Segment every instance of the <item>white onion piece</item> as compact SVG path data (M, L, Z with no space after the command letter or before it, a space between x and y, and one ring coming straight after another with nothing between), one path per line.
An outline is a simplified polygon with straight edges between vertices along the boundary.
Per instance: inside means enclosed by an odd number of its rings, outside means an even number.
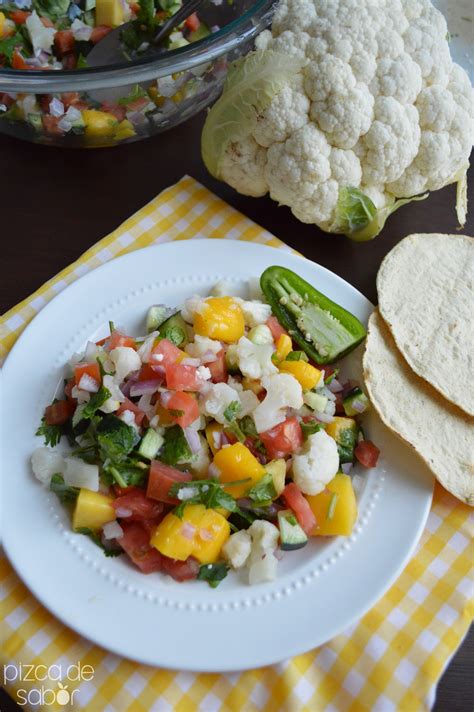
M204 353L201 359L202 363L204 364L211 363L217 361L217 355L211 351L209 350Z
M150 355L154 345L155 340L159 333L158 331L153 331L145 340L143 344L140 347L137 352L141 359L144 364L149 362Z
M121 518L125 518L130 516L134 513L130 509L123 507L119 507L116 509L116 513L117 517Z
M163 391L161 394L160 398L160 402L163 407L166 408L172 396L172 392L170 391Z
M81 376L78 386L79 389L85 391L89 393L96 393L99 389L99 385L98 381L86 373Z
M183 359L182 358L181 365L185 365L192 366L198 368L201 364L201 363L200 359L189 357L187 357Z
M152 379L144 381L139 381L132 384L130 388L130 396L135 397L146 395L150 395L154 394L162 383L162 379Z
M333 422L335 416L331 416L324 413L315 413L316 417L320 422L329 423Z
M118 522L115 520L105 524L103 528L103 534L105 539L108 540L115 539L119 539L123 537L124 532L122 528Z
M89 464L73 457L65 458L64 480L66 484L77 487L88 489L95 492L99 491L99 470L97 465Z
M327 386L329 390L333 393L337 393L342 391L343 387L339 381L335 378L334 378Z
M342 463L341 465L341 469L345 474L349 474L350 470L351 471L353 464L350 462L346 463Z
M194 454L198 453L201 449L201 443L199 433L195 430L187 426L184 430L184 434L187 442L190 448L192 453Z
M49 106L50 114L55 117L59 117L63 116L65 112L65 108L63 103L57 98L54 98L50 101Z
M151 395L149 394L143 394L140 398L137 404L140 409L148 415L150 408L153 409L153 414L154 412L155 407L151 405Z

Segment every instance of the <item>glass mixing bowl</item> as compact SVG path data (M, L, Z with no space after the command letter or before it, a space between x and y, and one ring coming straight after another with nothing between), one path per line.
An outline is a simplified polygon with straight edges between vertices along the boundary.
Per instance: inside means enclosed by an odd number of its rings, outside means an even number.
M216 30L202 40L160 54L158 58L144 58L104 67L72 70L29 71L0 68L0 132L25 140L48 145L83 148L90 147L106 147L140 140L178 125L207 106L218 97L230 62L246 54L253 47L254 37L271 23L273 0L224 0L218 5L213 0L204 4L198 13L201 19Z

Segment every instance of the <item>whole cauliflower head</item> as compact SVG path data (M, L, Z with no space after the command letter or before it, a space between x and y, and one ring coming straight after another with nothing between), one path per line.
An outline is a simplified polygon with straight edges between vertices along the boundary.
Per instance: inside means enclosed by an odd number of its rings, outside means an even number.
M369 239L378 234L391 211L418 195L464 179L474 135L474 94L466 73L450 58L445 17L426 0L357 0L279 0L272 27L257 38L257 50L231 69L223 95L208 115L202 137L203 159L211 172L245 195L261 196L267 193L280 204L289 206L297 218L331 232L341 232L357 239ZM457 206L460 223L465 217L465 205L461 199Z

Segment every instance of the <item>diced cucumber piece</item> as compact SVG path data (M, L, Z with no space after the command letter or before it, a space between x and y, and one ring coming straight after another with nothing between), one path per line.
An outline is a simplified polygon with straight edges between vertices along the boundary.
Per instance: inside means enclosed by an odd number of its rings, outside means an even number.
M163 305L154 305L149 308L146 319L146 328L148 333L157 330L169 317L169 308Z
M238 362L236 354L236 345L233 344L228 347L225 357L228 373L231 375L236 375L240 373Z
M266 471L272 476L273 481L273 485L277 496L279 496L285 487L286 469L286 464L284 459L276 459L267 463L265 466Z
M164 321L159 327L160 337L165 338L172 342L176 346L180 348L186 344L188 340L187 337L187 329L186 324L180 312L177 312Z
M142 439L138 449L138 454L145 458L150 460L154 459L164 443L164 438L162 435L151 428L149 428Z
M305 352L300 350L295 350L297 351L290 351L285 360L288 361L297 361L302 360L308 363L309 359Z
M317 412L324 412L328 402L328 397L324 396L313 391L305 391L303 397L304 403Z
M347 394L343 401L343 405L346 415L351 416L356 416L366 411L370 405L369 400L359 387L355 387Z
M292 510L288 509L286 510L278 511L278 524L280 532L280 548L286 551L295 550L304 547L307 543L309 539L299 524Z
M37 114L32 113L28 114L28 122L36 129L34 130L40 131L43 129L42 118L40 114Z

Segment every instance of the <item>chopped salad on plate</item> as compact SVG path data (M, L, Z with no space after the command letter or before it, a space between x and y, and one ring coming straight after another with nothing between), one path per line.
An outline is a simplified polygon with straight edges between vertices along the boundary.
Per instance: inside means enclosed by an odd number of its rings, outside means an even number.
M209 296L191 295L179 310L161 304L151 306L146 317L146 335L133 336L109 323L109 334L70 359L62 393L46 409L37 433L46 443L32 453L32 468L36 477L57 496L71 514L73 531L89 536L108 556L125 555L142 573L163 572L178 581L201 579L215 588L230 570L244 570L250 585L275 580L280 557L307 545L311 537L349 536L357 519L357 496L362 477L353 473L353 464L368 468L376 466L379 450L365 435L359 420L370 404L358 383L345 377L338 361L365 339L365 329L357 318L326 297L289 269L273 265L249 285L250 295L238 296L224 280L216 285ZM72 449L67 453L56 447L65 438Z

